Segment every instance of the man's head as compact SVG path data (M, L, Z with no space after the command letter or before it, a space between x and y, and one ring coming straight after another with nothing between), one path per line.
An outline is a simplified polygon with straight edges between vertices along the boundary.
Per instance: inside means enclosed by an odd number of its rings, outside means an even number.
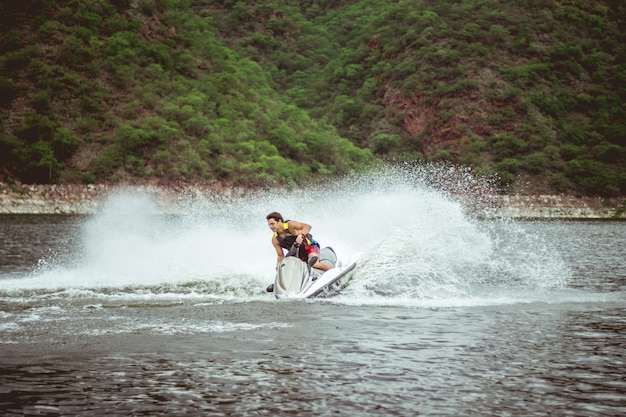
M267 220L274 219L274 220L284 222L284 220L281 214L277 212L273 212L269 214L266 217Z
M272 231L276 232L280 232L284 221L282 216L280 213L276 212L272 212L266 216L267 222L268 220L268 225Z

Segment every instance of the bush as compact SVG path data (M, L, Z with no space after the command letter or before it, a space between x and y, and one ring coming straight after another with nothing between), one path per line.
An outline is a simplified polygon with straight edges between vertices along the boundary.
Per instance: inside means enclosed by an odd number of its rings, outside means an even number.
M496 141L493 147L494 156L500 160L523 154L527 146L526 142L520 139L514 135L509 133L504 133L495 139Z
M396 135L386 134L381 134L376 135L373 140L373 149L374 153L389 153L390 151L399 147L401 140L400 136Z
M524 157L521 165L523 169L531 173L536 174L543 174L548 167L549 163L548 157L544 153L540 152L536 152Z
M61 127L53 135L52 142L52 146L54 151L54 155L61 161L65 161L69 159L74 153L78 147L79 141L73 132L67 128Z
M454 154L452 151L448 150L439 150L431 159L432 161L441 162L453 162L455 158Z
M5 107L10 105L17 96L19 91L18 86L14 84L11 80L5 77L0 76L0 107Z
M94 184L96 180L96 176L92 173L85 173L81 175L81 183L84 184Z
M565 144L560 147L560 153L565 161L571 160L584 157L587 153L587 146L580 146L568 143Z
M0 59L0 64L2 64L3 75L11 77L17 77L21 71L27 67L40 53L38 46L27 46L22 49L7 54Z
M85 46L83 41L78 38L74 35L70 35L65 40L58 53L58 57L60 61L70 67L81 68L85 68L85 65L95 59L97 55L95 51Z
M619 195L619 177L610 172L607 165L601 162L583 158L578 158L568 162L565 171L565 175L582 191L588 195L596 195L609 197Z
M552 175L550 179L550 186L557 191L563 193L568 191L572 189L574 185L567 177L564 173L558 173Z
M142 128L136 127L128 123L123 123L120 127L116 136L115 137L115 141L123 148L131 152L135 152L150 144L152 136L151 132Z
M601 144L594 147L592 152L595 159L605 163L616 164L625 160L626 154L626 149L617 145L606 142Z
M521 164L518 159L510 158L506 158L496 164L496 169L500 174L505 173L515 174L520 170Z

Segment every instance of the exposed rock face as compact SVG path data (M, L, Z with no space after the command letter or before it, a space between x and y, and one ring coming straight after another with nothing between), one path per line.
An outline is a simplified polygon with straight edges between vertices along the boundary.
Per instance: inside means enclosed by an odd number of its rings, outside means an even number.
M103 185L11 185L0 183L0 213L64 214L85 214L97 212L100 199L108 193L108 187Z
M507 195L498 197L501 203L497 213L502 217L519 218L562 218L585 219L600 219L621 218L626 219L626 207L623 199L605 200L598 197L591 197L579 198L567 195Z
M171 186L167 187L155 185L127 186L87 185L66 184L62 185L11 185L0 182L0 214L94 214L98 211L103 201L111 194L120 190L148 194L154 197L166 213L181 213L184 205L178 204L198 193L209 195L218 194L230 198L246 194L246 190L234 188L189 186ZM483 201L480 208L468 208L481 211L482 216L514 218L562 218L595 219L626 218L626 202L623 198L608 201L597 198L581 198L565 195L490 195L487 202ZM463 202L463 197L458 197Z
M141 185L118 185L112 186L103 184L97 185L66 184L60 185L41 185L7 184L0 182L0 214L93 214L98 212L103 202L111 195L121 192L144 194L151 196L159 206L163 213L177 214L183 212L184 202L199 194L206 195L217 195L229 198L246 194L246 190L236 187L225 187L218 185L205 185L173 184L166 186L149 184Z

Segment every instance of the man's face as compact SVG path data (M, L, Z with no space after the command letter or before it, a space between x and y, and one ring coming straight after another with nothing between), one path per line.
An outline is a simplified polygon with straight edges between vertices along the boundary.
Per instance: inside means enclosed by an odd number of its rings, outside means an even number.
M269 220L268 218L268 224L270 228L273 232L280 232L283 224L281 221L274 219L270 218Z

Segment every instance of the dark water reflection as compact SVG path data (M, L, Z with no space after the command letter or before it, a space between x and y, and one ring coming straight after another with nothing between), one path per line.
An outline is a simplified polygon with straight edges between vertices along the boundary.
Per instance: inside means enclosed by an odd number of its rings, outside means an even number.
M537 323L532 337L526 333L507 344L511 349L507 365L507 376L499 382L499 387L510 392L511 397L519 397L525 408L527 404L544 405L549 411L559 410L557 415L612 415L624 413L626 409L626 364L623 346L626 339L626 310L622 307L609 310L600 310L592 307L585 311L565 311L555 316L547 316Z
M15 215L1 214L0 219L0 274L13 274L18 275L32 272L42 260L53 259L58 262L66 261L75 252L80 237L79 232L84 216L36 215L19 214Z
M626 242L626 222L598 221L576 221L538 222L525 222L524 227L528 232L541 234L564 260L571 269L573 275L568 285L573 288L590 289L601 291L624 291L626 287L626 256L624 252L624 246Z
M360 308L310 304L304 305L282 304L280 314L290 327L203 335L157 336L140 331L123 336L85 337L71 343L70 337L56 339L47 349L31 345L20 353L8 352L20 363L12 365L4 360L0 382L0 410L5 415L41 414L84 415L86 410L92 415L329 415L338 414L361 415L617 415L626 413L625 308L619 305L591 306L537 305L441 310L413 310L394 308ZM210 308L169 307L151 314L184 316L191 320L208 319L214 309L230 310L244 322L276 319L263 303L246 304L247 312L235 312L243 307L237 304ZM28 355L38 354L36 361Z

